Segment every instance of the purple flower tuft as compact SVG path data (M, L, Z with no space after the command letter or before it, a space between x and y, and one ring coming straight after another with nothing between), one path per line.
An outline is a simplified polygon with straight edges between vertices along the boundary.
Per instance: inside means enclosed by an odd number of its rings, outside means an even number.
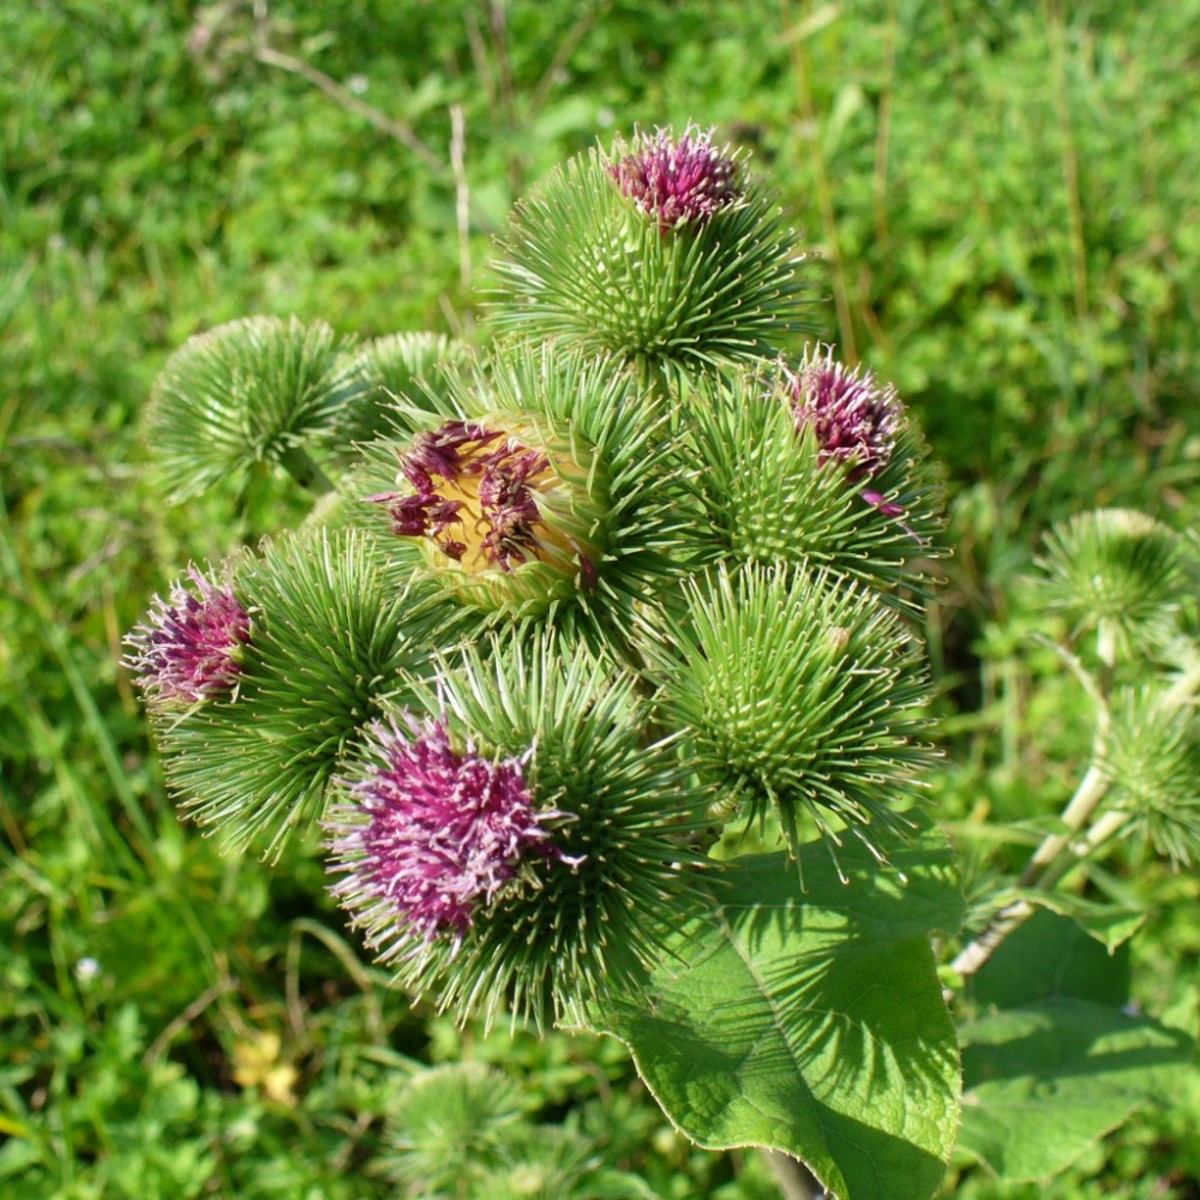
M535 493L553 485L549 456L485 426L451 420L434 431L419 434L410 449L400 456L401 473L416 493L383 492L366 498L366 502L386 505L397 535L429 537L443 554L473 570L495 567L506 573L528 560L539 558L539 510Z
M737 200L741 194L738 164L733 156L712 146L711 134L690 126L677 141L661 128L654 136L641 135L635 150L608 167L622 194L634 201L640 211L657 222L661 233L665 234L685 223L699 226L708 222L718 211Z
M135 680L150 701L194 703L234 689L241 671L240 648L250 640L250 619L248 613L229 587L218 587L192 565L187 572L196 592L190 591L181 580L174 585L168 602L156 596L146 622L136 627L125 640L131 650L122 663L135 674Z
M372 727L371 772L349 788L355 803L335 805L326 824L331 834L332 870L343 876L331 891L375 932L371 944L390 938L383 957L393 956L410 931L428 942L449 931L460 941L471 925L478 907L489 905L514 877L521 862L531 854L573 862L557 852L543 823L565 815L557 811L536 811L521 759L490 760L478 754L470 743L459 753L451 744L445 719L420 721L405 712L410 737L394 721Z
M871 479L888 464L904 414L903 407L891 384L881 387L871 372L857 368L852 371L832 358L831 348L823 355L811 359L806 356L798 371L787 376L793 414L798 432L807 427L813 430L818 448L818 461L835 461L848 467L850 478L857 481Z
M432 475L454 480L465 464L464 447L483 446L501 436L499 432L486 430L483 426L455 420L445 423L436 430L419 433L415 438L412 448L401 457L402 472L415 489L424 492L432 489Z

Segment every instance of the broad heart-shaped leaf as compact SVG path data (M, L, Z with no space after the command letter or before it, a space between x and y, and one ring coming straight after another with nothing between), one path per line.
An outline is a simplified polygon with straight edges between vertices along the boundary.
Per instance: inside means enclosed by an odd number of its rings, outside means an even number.
M805 857L803 891L794 865L778 854L747 856L727 864L713 881L711 906L682 917L670 948L676 957L654 969L642 1005L630 1000L617 1004L595 1024L626 1042L646 1083L672 1121L697 1144L713 1150L754 1145L775 1148L801 1159L838 1200L927 1200L941 1179L957 1126L960 1079L956 1041L937 977L928 934L958 927L962 905L951 853L939 834L926 830L906 844L887 847L892 868L884 868L862 847L837 852L846 883L815 845Z
M1185 1087L1194 1069L1194 1045L1184 1033L1161 1026L1155 1021L1085 1001L1065 997L979 1019L960 1030L966 1087L959 1147L981 1160L1004 1179L1016 1182L1040 1181L1066 1168L1099 1138L1122 1123L1134 1109L1146 1103L1160 1102Z
M1111 956L1072 919L1042 911L1008 937L974 982L972 996L981 1007L1000 1008L961 1027L965 1084L960 1148L1008 1180L1029 1182L1044 1179L1066 1168L1099 1138L1123 1122L1136 1107L1174 1095L1186 1086L1194 1070L1195 1047L1187 1035L1125 1010L1129 978L1128 955L1122 950Z

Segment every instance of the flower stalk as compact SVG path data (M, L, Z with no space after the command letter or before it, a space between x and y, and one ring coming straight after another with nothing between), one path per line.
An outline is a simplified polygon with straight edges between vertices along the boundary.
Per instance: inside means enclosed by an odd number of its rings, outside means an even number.
M334 492L334 485L307 449L300 445L293 445L281 450L278 460L279 464L300 487L312 493L318 498Z
M1113 720L1111 705L1119 642L1117 626L1103 619L1097 623L1096 636L1097 673L1091 676L1073 655L1066 656L1096 706L1092 749L1089 763L1060 818L1061 830L1047 835L1035 849L1018 880L1017 888L1048 893L1061 884L1068 874L1107 845L1127 827L1135 815L1131 809L1121 807L1100 811L1113 788L1113 775L1107 761ZM958 978L971 977L985 965L1004 941L1036 913L1038 906L1024 896L1001 908L977 936L966 945L949 966ZM1200 682L1200 661L1189 666L1154 703L1154 712L1167 720L1194 706Z

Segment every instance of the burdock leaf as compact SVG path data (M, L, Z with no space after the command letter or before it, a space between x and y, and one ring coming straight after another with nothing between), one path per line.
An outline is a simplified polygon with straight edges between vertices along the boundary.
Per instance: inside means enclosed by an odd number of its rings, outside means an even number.
M1164 1027L1151 1019L1070 997L1057 997L1026 1008L1002 1012L973 1022L961 1030L965 1081L960 1147L1007 1180L1031 1182L1047 1178L1068 1167L1094 1142L1124 1121L1133 1110L1147 1103L1162 1102L1183 1088L1194 1071L1194 1044L1182 1032Z
M1014 892L1012 899L1020 899L1071 919L1085 932L1112 953L1136 933L1146 921L1147 913L1142 909L1118 904L1097 902L1073 895L1028 889Z
M929 831L887 849L896 871L882 871L865 847L848 846L839 861L849 881L842 884L833 865L811 854L803 891L777 854L738 859L711 892L711 904L678 924L671 947L676 959L666 959L651 973L648 1008L624 1002L595 1022L630 1046L641 1075L673 1122L699 1145L713 1149L755 1145L772 1147L802 1159L838 1200L924 1200L936 1190L954 1139L958 1116L959 1070L955 1038L935 969L928 934L957 927L962 907L950 851L941 836Z
M1187 1085L1194 1072L1195 1047L1190 1037L1139 1014L1127 1004L1129 973L1127 952L1111 956L1072 920L1042 911L1010 936L976 978L972 993L979 1004L1003 1006L959 1028L964 1070L963 1122L958 1146L1009 1181L1037 1181L1059 1173L1139 1106L1165 1100Z

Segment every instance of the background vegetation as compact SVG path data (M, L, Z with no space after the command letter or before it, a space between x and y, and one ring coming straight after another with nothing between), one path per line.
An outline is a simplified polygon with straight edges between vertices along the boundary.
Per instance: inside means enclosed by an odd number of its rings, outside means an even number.
M514 199L553 164L614 131L694 119L751 148L814 247L826 337L896 381L947 467L958 553L926 625L939 674L942 739L950 759L937 800L975 876L1024 851L979 839L984 816L1038 820L1060 808L1086 750L1076 697L1029 635L1042 622L1021 579L1048 522L1101 503L1137 505L1184 529L1195 525L1200 491L1200 422L1193 413L1200 368L1200 3L877 0L806 6L781 0L487 0L456 6L413 0L190 4L174 0L26 0L0 9L0 856L0 1195L44 1197L499 1195L498 1171L513 1195L709 1197L743 1200L777 1194L758 1160L694 1151L665 1125L614 1042L465 1031L385 988L324 896L322 866L310 845L274 867L222 858L172 811L120 658L120 639L174 572L276 523L277 511L166 510L144 464L137 423L155 371L189 334L239 315L290 312L366 336L426 327L472 335L491 242ZM962 1160L946 1189L959 1196L1200 1197L1200 1095L1141 1115L1052 1185L999 1188ZM1135 991L1147 1011L1197 1034L1198 879L1164 872L1151 880L1159 910L1135 948ZM431 1142L413 1095L428 1066L464 1059L500 1068L512 1086L480 1116L470 1154ZM431 1182L405 1144L483 1172Z

